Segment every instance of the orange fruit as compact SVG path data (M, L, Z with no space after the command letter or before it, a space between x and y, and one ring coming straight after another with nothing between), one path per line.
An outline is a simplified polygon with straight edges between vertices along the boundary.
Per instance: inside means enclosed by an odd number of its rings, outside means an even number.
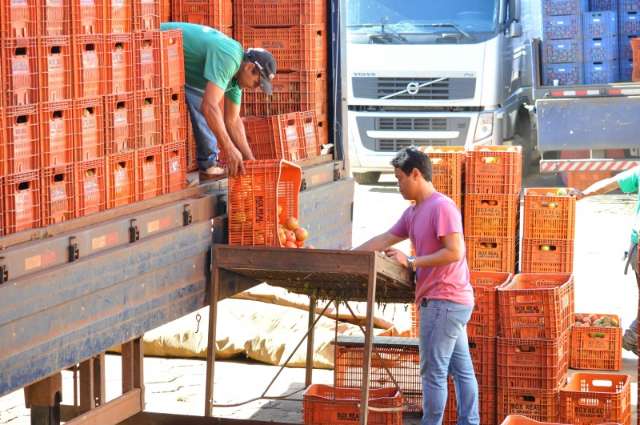
M295 231L299 226L299 224L297 218L293 217L289 217L286 222L285 225L289 230Z
M300 241L305 241L308 237L308 231L305 229L301 227L297 227L299 228L295 229L295 235L297 240Z
M291 241L287 241L285 245L285 247L290 248L297 248L297 247L296 243Z

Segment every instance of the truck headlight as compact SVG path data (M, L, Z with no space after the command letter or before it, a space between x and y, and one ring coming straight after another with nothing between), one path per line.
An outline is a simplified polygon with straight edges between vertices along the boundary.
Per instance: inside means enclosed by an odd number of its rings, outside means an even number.
M478 120L476 128L475 135L474 139L476 142L487 138L491 136L493 132L494 118L494 113L481 113Z

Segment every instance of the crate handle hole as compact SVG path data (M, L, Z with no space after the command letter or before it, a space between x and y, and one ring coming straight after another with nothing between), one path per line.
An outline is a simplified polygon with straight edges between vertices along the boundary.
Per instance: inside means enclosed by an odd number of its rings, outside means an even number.
M21 124L27 123L29 121L29 117L25 115L21 115L21 116L16 117L16 123Z
M526 402L534 402L536 401L536 397L531 395L524 395L526 396L522 396L522 400Z
M179 97L177 93L173 93L175 94L172 94L171 99L174 101L178 101L179 99Z
M27 48L25 47L18 47L17 49L16 47L15 54L17 56L26 56L27 54Z
M63 111L54 111L52 115L53 118L55 119L59 119L63 118Z
M87 113L91 115L93 115L95 111L94 107L89 107L85 108L85 113Z
M21 191L25 191L30 189L30 182L20 182L18 185L18 190Z
M127 106L126 105L124 101L119 101L121 102L117 102L116 107L118 109L123 109Z
M61 52L61 47L59 46L52 46L51 49L51 54L60 54Z
M94 51L95 49L95 44L89 44L85 45L85 51Z
M152 155L150 155L145 158L145 162L149 163L154 162L154 158L156 158Z
M63 173L59 173L61 174L55 174L54 177L54 182L63 182L65 179L65 174Z
M94 177L92 176L96 175L96 169L94 168L90 168L85 171L85 175L88 177Z

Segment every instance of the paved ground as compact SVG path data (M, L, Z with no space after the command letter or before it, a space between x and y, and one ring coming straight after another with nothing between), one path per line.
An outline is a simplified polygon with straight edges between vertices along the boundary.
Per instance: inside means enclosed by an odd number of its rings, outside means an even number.
M581 312L615 313L621 315L624 327L634 318L637 304L637 292L634 278L622 274L622 255L627 243L633 208L633 198L622 195L610 195L581 201L577 209L577 231L575 261L576 285L576 310ZM189 360L171 360L150 358L145 360L145 375L147 410L153 411L188 414L203 414L205 369L204 362ZM388 229L406 206L393 183L385 178L381 184L374 186L359 186L356 191L356 203L353 241L355 246L378 232ZM239 361L217 363L216 380L216 402L221 404L242 402L259 396L277 371L275 367ZM255 402L244 406L216 410L217 416L301 423L301 402L271 400ZM24 409L23 393L19 391L0 399L0 424L29 424L28 410ZM304 382L304 370L287 368L267 395L278 396L301 390ZM120 385L119 356L108 356L108 374L107 391L109 399L118 396ZM632 375L634 383L632 389L634 412L636 403L636 356L624 352L624 372ZM332 371L317 370L314 375L315 383L332 383ZM528 185L553 184L549 179L536 177L529 180ZM64 402L70 404L73 400L71 385L65 385ZM71 383L71 375L65 371L64 378L66 383ZM417 423L416 418L406 418L405 423ZM294 398L301 399L299 392Z

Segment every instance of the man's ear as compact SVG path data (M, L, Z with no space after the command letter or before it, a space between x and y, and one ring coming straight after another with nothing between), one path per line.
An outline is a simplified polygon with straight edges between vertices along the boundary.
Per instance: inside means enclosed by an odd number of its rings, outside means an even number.
M422 175L420 171L416 168L413 168L411 172L411 176L413 179L417 179L421 177Z

